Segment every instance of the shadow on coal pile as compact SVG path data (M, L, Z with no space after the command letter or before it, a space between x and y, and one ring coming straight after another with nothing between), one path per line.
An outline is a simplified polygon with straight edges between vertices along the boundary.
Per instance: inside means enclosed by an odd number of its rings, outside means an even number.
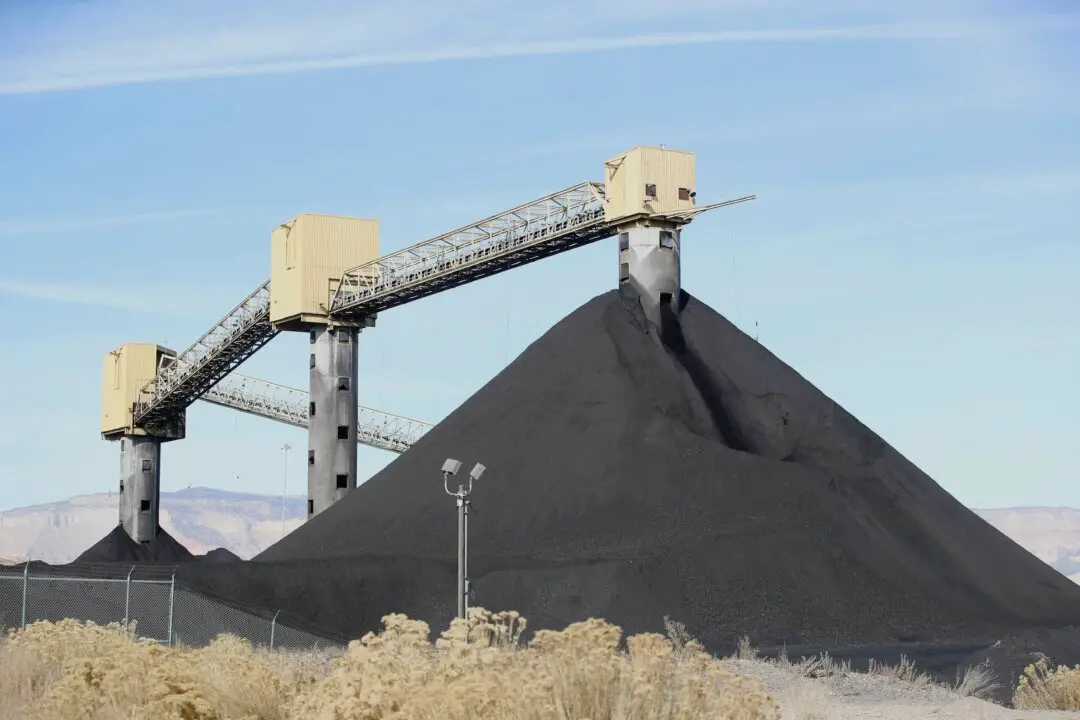
M376 628L380 614L394 610L444 628L452 615L456 520L453 504L443 493L438 470L447 456L489 467L473 496L475 512L470 521L470 565L477 605L521 611L533 628L560 627L595 615L632 632L661 631L664 615L681 622L708 647L723 650L747 633L756 646L822 647L953 645L986 648L1001 638L1035 629L1080 625L1080 588L976 516L878 436L765 348L688 293L679 298L680 313L664 316L662 338L646 322L633 292L611 291L596 297L559 322L405 453L359 488L246 564L187 563L181 570L191 583L246 604L278 607L351 637Z

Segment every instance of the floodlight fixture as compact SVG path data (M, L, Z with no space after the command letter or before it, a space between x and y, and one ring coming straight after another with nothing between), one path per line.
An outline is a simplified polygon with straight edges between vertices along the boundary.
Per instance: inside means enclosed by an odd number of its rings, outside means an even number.
M452 458L447 458L442 467L445 492L456 499L458 522L457 550L458 554L457 616L463 619L467 618L470 584L467 571L468 535L468 518L471 502L468 498L472 491L473 482L479 479L487 469L482 463L476 463L470 472L467 484L459 484L455 492L450 489L449 478L457 473L462 468L462 462Z

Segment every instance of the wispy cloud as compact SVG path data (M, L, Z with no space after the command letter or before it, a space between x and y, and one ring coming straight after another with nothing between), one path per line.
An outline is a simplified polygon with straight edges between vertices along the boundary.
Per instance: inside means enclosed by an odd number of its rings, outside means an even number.
M338 18L337 28L326 23L322 37L315 27L299 27L290 42L281 42L284 28L263 24L235 30L203 29L203 36L183 36L180 44L176 34L104 43L80 48L34 54L15 59L0 74L0 94L7 95L78 90L115 85L207 78L296 73L377 66L614 51L641 48L742 43L811 43L818 42L987 40L1080 26L1080 14L1039 15L1004 19L982 18L945 18L926 21L687 32L536 38L532 33L508 32L524 24L505 17L470 24L462 21L476 16L478 2L462 4L474 14L425 7L416 26L405 30L401 20L409 13L386 6L370 9L365 15ZM437 41L449 35L466 38L461 45L443 45ZM689 9L700 12L719 3L690 3ZM466 26L470 31L460 34L439 27L440 20L450 28ZM342 26L351 24L364 28L348 34ZM343 51L363 46L364 52Z
M163 287L103 286L92 286L63 283L32 282L12 280L0 280L0 294L50 302L118 309L133 312L157 314L206 316L212 305L205 300L193 299L190 287L167 288Z
M5 237L62 233L92 229L126 226L192 217L198 217L229 214L256 208L246 207L180 209L161 211L154 211L79 218L57 219L0 220L0 237Z

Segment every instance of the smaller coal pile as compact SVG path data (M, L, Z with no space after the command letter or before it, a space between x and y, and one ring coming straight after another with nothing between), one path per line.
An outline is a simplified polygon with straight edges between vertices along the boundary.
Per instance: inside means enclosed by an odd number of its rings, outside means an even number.
M93 564L126 563L156 565L169 565L196 562L205 562L216 563L241 561L239 557L224 548L213 549L205 555L195 555L160 527L154 541L146 544L137 543L126 533L121 525L117 525L112 531L76 558L73 564Z
M209 551L200 558L196 557L196 559L200 559L204 562L215 563L221 563L242 562L242 558L237 555L226 548L216 548Z

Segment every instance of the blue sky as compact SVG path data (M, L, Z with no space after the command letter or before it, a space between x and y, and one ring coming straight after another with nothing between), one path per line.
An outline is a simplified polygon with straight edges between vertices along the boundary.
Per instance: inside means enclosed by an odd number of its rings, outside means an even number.
M684 287L746 329L971 506L1080 505L1075 453L1080 401L1080 282L1080 4L1071 1L787 0L547 0L546 5L485 1L138 2L6 0L0 3L0 344L0 507L22 506L115 487L119 449L98 436L101 358L124 341L157 342L181 350L269 275L269 230L302 211L380 218L382 250L390 251L584 180L601 180L603 160L635 144L663 144L697 153L699 202L757 193L758 201L700 217L684 234ZM570 310L615 285L614 244L602 243L387 312L361 339L361 403L430 422L439 421ZM304 432L197 402L189 411L189 438L164 447L163 489L200 485L252 492L280 492L284 443L291 443L290 491L304 488ZM306 338L282 336L242 368L245 373L305 388ZM361 449L362 478L393 460L384 452Z

